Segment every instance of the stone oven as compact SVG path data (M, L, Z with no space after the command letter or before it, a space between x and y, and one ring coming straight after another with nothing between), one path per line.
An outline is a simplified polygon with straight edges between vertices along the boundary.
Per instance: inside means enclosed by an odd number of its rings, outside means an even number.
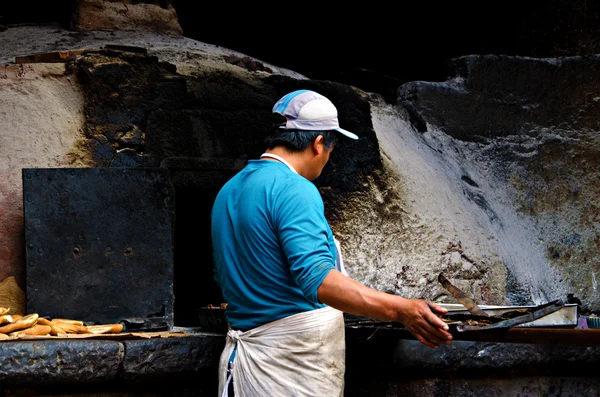
M169 1L80 1L75 31L43 26L0 26L0 55L7 65L0 69L0 230L0 277L12 275L28 293L28 306L46 315L78 316L89 322L124 321L131 330L194 329L199 323L198 309L223 300L213 280L209 219L211 203L223 183L263 150L262 140L274 123L270 110L275 100L293 89L306 88L321 92L336 103L345 128L361 133L360 145L340 146L316 183L324 197L328 219L342 243L352 276L376 289L448 303L451 298L434 278L441 268L480 304L527 304L561 298L591 313L600 301L596 292L598 244L598 56L540 59L489 55L460 57L449 63L454 77L442 82L411 81L380 94L331 81L315 80L223 48L209 46L181 36ZM462 340L433 352L420 346L398 327L374 324L361 328L347 327L348 356L347 389L348 396L445 395L597 395L600 388L595 370L599 361L596 337L586 341L521 330ZM155 338L0 342L2 395L92 395L214 395L214 365L223 343L223 333L195 332L184 337ZM90 199L112 204L101 214L85 212L98 205ZM72 300L64 304L53 294L67 291ZM34 47L25 46L26 37L35 37ZM141 18L143 9L154 9L147 19ZM111 30L95 30L102 20Z

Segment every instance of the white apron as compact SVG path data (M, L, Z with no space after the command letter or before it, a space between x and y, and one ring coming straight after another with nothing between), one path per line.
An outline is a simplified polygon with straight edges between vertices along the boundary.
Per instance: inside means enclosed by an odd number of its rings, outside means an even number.
M342 397L344 392L345 356L345 331L343 313L331 306L297 314L268 323L245 332L230 330L227 335L226 345L220 357L219 370L219 396L227 396L228 379L227 374L228 361L237 343L237 348L233 368L234 393L236 397L265 397L286 396L309 397Z
M344 266L344 263L341 251L341 245L339 241L334 237L334 242L336 247L337 255L336 254L335 268L339 271L346 276L349 276Z

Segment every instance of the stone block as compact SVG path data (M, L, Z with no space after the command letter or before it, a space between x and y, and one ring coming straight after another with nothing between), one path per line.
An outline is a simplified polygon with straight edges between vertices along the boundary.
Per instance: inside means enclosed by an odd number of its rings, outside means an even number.
M183 32L178 20L176 11L168 1L164 7L157 4L132 3L123 1L87 0L79 0L75 2L72 20L72 28L79 31L102 30L150 31L150 32L180 36Z
M31 386L43 384L64 383L85 383L105 381L117 379L120 365L125 353L123 344L116 341L98 340L42 340L38 341L5 342L0 344L0 384L23 384Z
M199 335L182 338L151 339L145 340L127 340L123 342L127 353L123 365L122 378L126 380L169 376L196 373L217 365L220 355L225 343L225 336L220 334L199 334Z

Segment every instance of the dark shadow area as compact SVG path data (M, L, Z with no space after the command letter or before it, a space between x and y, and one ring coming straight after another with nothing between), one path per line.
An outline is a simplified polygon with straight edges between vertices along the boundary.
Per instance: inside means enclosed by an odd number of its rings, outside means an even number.
M361 70L369 70L404 81L424 80L433 81L445 78L444 62L447 58L475 53L498 53L509 54L517 52L517 24L541 1L533 1L519 7L519 13L509 2L498 5L464 2L459 3L421 2L398 5L397 9L391 10L389 5L352 7L324 12L308 8L297 7L293 10L260 8L253 4L239 6L234 13L226 3L215 3L208 19L207 14L194 9L195 3L181 0L172 0L185 35L198 40L240 51L273 64L300 72L313 79L329 79L338 81Z
M0 2L0 24L5 25L40 23L59 23L64 29L69 27L74 4L74 0L57 0L55 1L4 1Z
M200 41L225 47L254 57L268 63L296 71L312 79L329 80L355 86L369 92L379 92L388 100L395 100L397 86L410 81L443 81L450 77L446 64L449 59L465 55L489 54L546 57L592 54L599 51L600 15L600 4L592 4L583 0L570 1L558 0L520 2L513 0L496 3L470 1L460 2L438 2L428 1L397 4L393 7L388 3L353 6L316 12L313 7L278 6L270 8L252 3L237 5L234 11L228 3L213 3L210 10L200 10L195 3L183 0L173 0L172 3L178 13L180 24L186 36Z
M213 261L212 256L212 241L210 233L211 228L210 213L213 202L221 186L182 186L176 187L176 208L175 243L174 260L177 265L174 275L174 286L175 302L174 309L176 326L192 327L199 325L199 321L197 309L211 304L217 306L223 302L221 291L212 276Z

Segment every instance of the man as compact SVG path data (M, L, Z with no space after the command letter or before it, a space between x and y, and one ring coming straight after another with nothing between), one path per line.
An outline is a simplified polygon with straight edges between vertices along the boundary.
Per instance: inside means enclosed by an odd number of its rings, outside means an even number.
M338 139L359 139L356 135L339 127L336 107L325 97L311 90L298 90L285 95L273 106L273 112L284 116L286 121L266 142L268 148L259 160L250 160L244 169L226 183L216 197L212 212L212 236L215 265L215 279L221 288L227 305L226 314L230 327L219 367L219 394L226 396L233 382L236 396L342 396L344 391L345 349L343 312L377 319L401 322L421 343L433 348L449 343L452 338L447 325L438 317L448 311L426 300L409 299L371 289L348 277L335 265L341 261L332 231L325 218L323 201L316 186L311 182L320 175L330 156Z

